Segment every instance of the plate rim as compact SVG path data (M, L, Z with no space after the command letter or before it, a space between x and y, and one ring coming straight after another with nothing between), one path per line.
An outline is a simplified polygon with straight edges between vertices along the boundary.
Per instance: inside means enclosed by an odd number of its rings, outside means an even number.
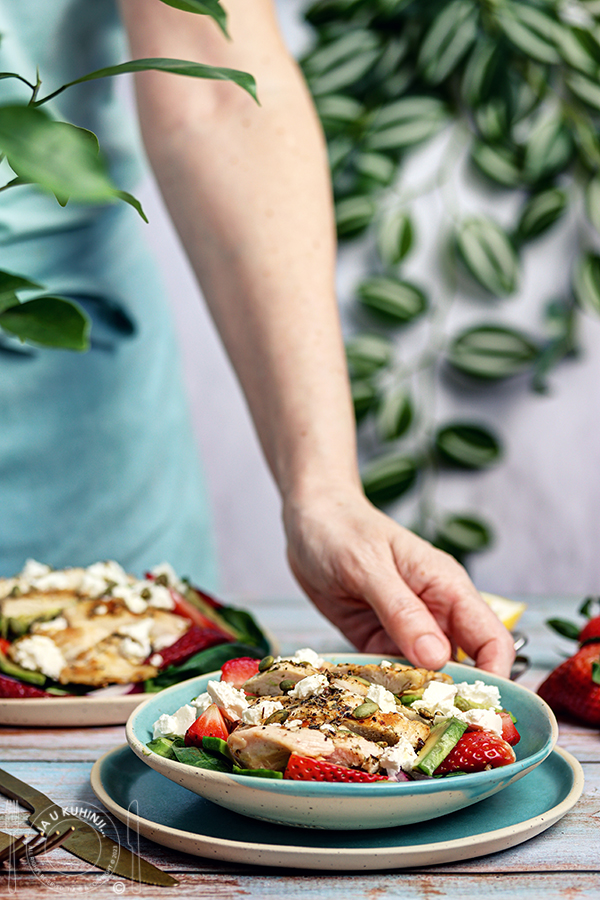
M535 816L505 827L446 841L403 847L336 848L328 847L315 848L290 845L260 844L192 833L153 822L122 807L107 793L102 781L102 767L111 755L127 750L137 759L130 746L125 743L106 752L94 763L90 775L90 783L95 795L120 822L138 828L140 834L157 844L203 858L253 865L320 870L338 869L342 866L355 871L400 868L437 864L475 858L510 848L526 841L551 827L575 806L583 791L584 775L581 764L570 752L556 745L540 767L557 754L568 765L573 777L572 784L566 796L556 805ZM201 852L189 849L190 843L200 844ZM171 840L157 840L150 832L157 833ZM255 863L247 855L255 855Z
M99 725L124 724L135 708L150 696L142 692L101 697L79 696L59 696L51 698L0 698L0 725L7 727L79 727ZM83 722L80 717L81 711L89 711L94 713L92 720Z

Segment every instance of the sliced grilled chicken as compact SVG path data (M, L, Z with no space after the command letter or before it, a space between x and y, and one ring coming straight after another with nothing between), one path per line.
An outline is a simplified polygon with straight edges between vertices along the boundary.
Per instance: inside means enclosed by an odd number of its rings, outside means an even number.
M282 681L289 681L295 684L310 675L316 674L320 671L307 662L302 662L287 660L282 660L276 662L263 672L259 672L244 683L243 688L246 693L259 696L279 696L283 691L280 686Z
M436 671L413 667L399 663L393 663L388 666L381 666L373 664L360 665L354 664L338 664L331 666L330 671L332 675L350 676L363 679L371 683L381 685L394 694L400 694L404 692L418 690L431 681L452 682L450 676Z

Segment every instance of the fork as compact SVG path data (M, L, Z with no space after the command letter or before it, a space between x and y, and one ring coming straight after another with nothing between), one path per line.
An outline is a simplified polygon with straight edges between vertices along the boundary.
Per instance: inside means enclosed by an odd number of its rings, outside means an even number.
M0 831L0 865L7 861L9 868L13 868L16 862L23 857L30 858L44 854L60 846L73 832L75 828L71 827L62 833L58 831L48 836L37 835L26 842L24 835L16 837Z

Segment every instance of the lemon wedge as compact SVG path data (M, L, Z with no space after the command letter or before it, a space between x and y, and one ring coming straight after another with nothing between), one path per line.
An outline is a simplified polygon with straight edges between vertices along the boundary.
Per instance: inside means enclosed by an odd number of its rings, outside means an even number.
M480 592L483 599L497 616L509 631L513 630L526 608L525 603L506 598L501 596L485 592ZM467 654L459 647L456 653L456 660L461 662L468 658Z

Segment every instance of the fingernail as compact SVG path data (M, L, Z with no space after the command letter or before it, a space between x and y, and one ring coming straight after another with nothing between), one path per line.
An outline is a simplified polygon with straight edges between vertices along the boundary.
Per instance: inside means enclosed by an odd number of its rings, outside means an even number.
M442 666L448 661L449 655L449 647L436 633L427 633L419 636L415 642L414 647L415 654L420 662L421 666L436 668Z

